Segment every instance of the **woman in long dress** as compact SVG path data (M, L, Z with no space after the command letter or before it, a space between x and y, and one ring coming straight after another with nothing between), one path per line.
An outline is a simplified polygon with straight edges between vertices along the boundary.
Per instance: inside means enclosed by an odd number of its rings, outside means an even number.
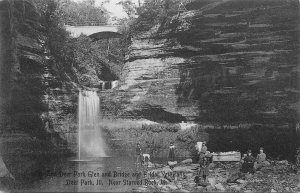
M175 147L171 141L169 149L169 161L175 161Z

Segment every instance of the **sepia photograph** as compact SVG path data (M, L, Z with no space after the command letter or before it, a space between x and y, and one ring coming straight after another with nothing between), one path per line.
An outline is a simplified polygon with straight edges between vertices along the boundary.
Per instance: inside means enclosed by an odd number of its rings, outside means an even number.
M300 0L0 0L0 193L29 192L137 192L152 193L169 192L186 193L203 192L280 193L300 193L300 51L299 47L300 29Z

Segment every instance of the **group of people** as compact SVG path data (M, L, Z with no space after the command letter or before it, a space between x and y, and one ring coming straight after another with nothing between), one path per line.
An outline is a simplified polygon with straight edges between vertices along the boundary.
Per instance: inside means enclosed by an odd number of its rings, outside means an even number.
M139 143L137 143L136 152L136 157L137 157L136 161L136 165L140 165L138 164L144 165L148 165L148 164L150 161L150 154L147 154L143 153L141 147Z
M149 161L150 161L150 154L143 154L141 147L139 143L137 143L136 150L136 162L137 166L139 164L143 165ZM172 143L174 142L171 142L169 148L169 152L168 161L175 161L175 148L176 148L174 144Z
M241 161L242 162L242 166L241 171L245 173L252 173L252 174L256 171L262 168L262 167L269 166L270 164L266 159L266 155L264 152L263 148L261 146L259 154L257 155L256 160L252 155L252 154L251 150L248 150L247 154L244 154Z
M203 142L202 145L201 149L198 149L199 159L199 176L201 176L202 177L205 182L206 180L206 178L209 174L209 165L212 161L212 155L208 150L206 144L206 142Z
M244 154L241 160L242 165L241 168L241 172L246 173L252 173L252 174L256 171L262 168L262 167L269 166L270 164L266 159L266 155L264 152L263 148L261 147L259 151L259 153L255 159L252 155L252 151L250 150L247 151L247 154ZM212 161L212 155L208 150L206 144L207 143L203 141L201 149L198 149L199 163L200 166L199 169L200 176L205 180L206 180L206 178L209 174L209 165ZM145 162L150 161L150 155L148 154L143 154L141 148L140 144L138 142L136 149L136 154L137 158L136 162L137 164L141 163L143 165ZM171 141L169 148L169 153L168 160L171 161L175 161L175 145Z
M263 148L261 147L259 153L255 159L252 155L251 149L250 151L249 149L246 155L245 153L241 160L242 165L241 168L241 172L246 173L252 173L252 174L256 171L262 168L262 167L269 166L270 164L266 159L266 155L264 152ZM198 152L199 156L199 166L200 164L199 171L199 176L202 177L205 182L206 178L209 174L209 165L212 161L212 156L208 150L207 152L207 149L206 142L203 142L201 150ZM199 183L200 181L199 177L197 179L195 178L196 183Z

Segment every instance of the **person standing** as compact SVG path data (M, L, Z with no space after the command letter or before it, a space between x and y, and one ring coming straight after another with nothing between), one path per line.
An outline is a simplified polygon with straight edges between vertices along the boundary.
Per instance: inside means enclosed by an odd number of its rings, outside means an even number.
M201 149L201 152L204 152L205 155L207 151L206 141L204 141Z
M169 161L175 161L175 147L173 143L171 141L169 148Z
M300 146L298 149L297 147L296 154L296 165L299 169L300 167Z
M207 179L206 178L209 174L209 160L210 156L206 154L208 153L207 149L206 142L203 142L201 148L199 152L199 175L197 175L195 179L194 178L195 183L202 186L202 185L206 184ZM200 180L202 177L203 181Z
M207 149L206 144L206 142L203 142L201 149L199 153L199 157L200 173L202 172L205 167L206 161L207 163L206 156Z
M200 169L199 176L200 176L202 177L204 182L206 182L206 178L209 174L209 168L208 170L209 162L208 157L204 157L203 160L202 164L200 164Z
M207 151L207 149L206 142L203 142L201 149L199 153L199 162L200 164L205 161L204 160L204 159L206 155Z
M140 162L141 164L142 156L142 151L139 143L137 143L136 152L136 157L137 157L136 162L137 166Z

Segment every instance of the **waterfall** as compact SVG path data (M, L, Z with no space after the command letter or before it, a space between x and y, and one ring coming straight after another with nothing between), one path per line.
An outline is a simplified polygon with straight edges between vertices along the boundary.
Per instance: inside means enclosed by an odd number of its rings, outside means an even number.
M98 96L95 91L79 91L79 101L78 106L79 104L78 113L79 124L78 137L78 156L79 160L83 158L94 157L106 157L105 150L105 144L101 134L99 117L100 115L100 101Z

